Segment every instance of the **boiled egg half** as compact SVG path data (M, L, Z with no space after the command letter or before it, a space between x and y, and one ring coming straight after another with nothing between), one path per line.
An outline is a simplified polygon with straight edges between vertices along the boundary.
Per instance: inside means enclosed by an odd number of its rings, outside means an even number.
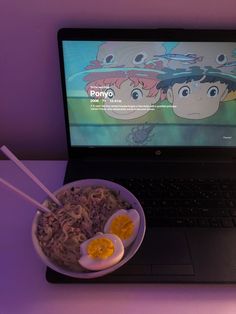
M125 248L129 246L135 239L137 235L139 229L140 221L140 216L137 210L133 209L125 210L126 209L121 209L116 212L110 217L106 223L104 228L104 232L117 235L121 240L122 241Z
M119 262L122 258L124 254L124 247L122 242L120 238L114 234L106 234L100 233L85 241L81 244L80 249L81 256L79 260L80 265L85 268L89 270L96 271L102 270L112 266Z

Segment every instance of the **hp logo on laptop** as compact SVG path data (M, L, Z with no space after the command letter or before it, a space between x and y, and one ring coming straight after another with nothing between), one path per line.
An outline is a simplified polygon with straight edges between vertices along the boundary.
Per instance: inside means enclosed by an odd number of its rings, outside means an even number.
M160 156L162 152L160 151L162 150L156 150L155 153L156 156Z

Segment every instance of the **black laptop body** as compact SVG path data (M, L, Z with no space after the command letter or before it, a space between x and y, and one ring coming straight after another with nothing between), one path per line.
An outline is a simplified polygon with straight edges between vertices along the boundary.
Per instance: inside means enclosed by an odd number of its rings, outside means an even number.
M85 282L110 283L234 283L236 279L236 129L236 31L232 30L137 29L61 29L58 33L59 51L69 159L65 176L65 183L85 178L101 178L114 181L125 186L140 200L146 215L147 227L145 238L140 249L130 261L117 271L109 275L89 281L84 281L63 276L47 268L47 280L56 283L81 283Z

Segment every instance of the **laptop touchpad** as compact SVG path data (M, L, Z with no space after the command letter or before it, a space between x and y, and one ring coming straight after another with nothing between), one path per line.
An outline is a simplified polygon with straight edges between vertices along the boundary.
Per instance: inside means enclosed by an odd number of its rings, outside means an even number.
M190 252L188 245L186 236L184 231L175 229L165 228L147 228L145 237L141 247L134 257L130 262L133 264L140 264L151 265L151 273L158 275L194 275Z

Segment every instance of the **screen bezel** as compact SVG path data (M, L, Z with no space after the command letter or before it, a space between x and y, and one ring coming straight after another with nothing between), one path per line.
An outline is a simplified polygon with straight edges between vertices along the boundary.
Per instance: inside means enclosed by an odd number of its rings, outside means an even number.
M187 147L183 146L163 147L165 146L145 147L114 147L72 146L69 129L69 118L68 116L65 77L65 72L63 58L63 48L62 42L65 40L98 41L171 41L206 42L236 42L236 30L209 30L203 29L199 30L193 29L111 29L113 28L105 29L73 28L63 28L58 31L58 42L60 67L61 73L62 91L63 97L65 122L66 128L68 150L69 158L103 157L112 158L123 158L123 159L136 157L145 158L153 157L165 160L170 160L178 158L183 158L186 160L207 159L216 160L236 158L236 147L217 147L195 146Z

